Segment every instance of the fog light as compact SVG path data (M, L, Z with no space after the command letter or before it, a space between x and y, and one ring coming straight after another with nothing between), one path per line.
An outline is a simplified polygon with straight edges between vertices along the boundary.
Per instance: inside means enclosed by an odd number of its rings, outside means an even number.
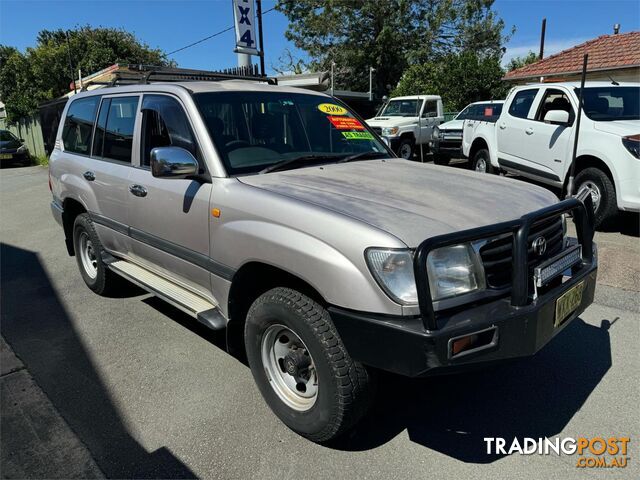
M450 359L473 351L474 352L497 346L498 342L498 331L497 327L491 327L487 329L475 332L471 334L450 339L449 344L450 349L449 353Z
M451 352L452 356L454 356L462 352L470 349L476 344L478 339L478 335L474 335L466 336L458 339L452 342L451 348Z

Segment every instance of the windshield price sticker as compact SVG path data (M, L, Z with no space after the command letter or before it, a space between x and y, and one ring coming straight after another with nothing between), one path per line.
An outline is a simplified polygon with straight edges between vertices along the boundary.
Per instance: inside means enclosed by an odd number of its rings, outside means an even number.
M358 119L352 117L340 116L329 116L327 117L334 127L339 130L365 130L364 124L363 126Z
M322 103L317 106L318 110L326 114L335 115L347 115L347 110L339 105L335 104L327 103Z
M352 132L354 131L344 131L346 132L341 132L344 137L348 140L373 140L373 136L371 133L364 131Z

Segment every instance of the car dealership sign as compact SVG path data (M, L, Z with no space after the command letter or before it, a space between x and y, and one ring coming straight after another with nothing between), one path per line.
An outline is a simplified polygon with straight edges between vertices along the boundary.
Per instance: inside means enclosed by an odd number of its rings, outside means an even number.
M235 52L253 55L259 55L256 38L255 27L254 0L232 0L234 12L235 29L236 37L236 47Z

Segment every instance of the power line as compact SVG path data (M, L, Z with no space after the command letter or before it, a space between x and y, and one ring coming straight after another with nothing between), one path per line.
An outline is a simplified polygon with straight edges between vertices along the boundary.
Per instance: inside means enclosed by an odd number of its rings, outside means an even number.
M171 52L167 53L167 56L170 56L176 53L206 41L210 39L220 35L234 29L234 25L208 36L194 42L178 49ZM275 10L275 7L273 7L264 11L263 15Z

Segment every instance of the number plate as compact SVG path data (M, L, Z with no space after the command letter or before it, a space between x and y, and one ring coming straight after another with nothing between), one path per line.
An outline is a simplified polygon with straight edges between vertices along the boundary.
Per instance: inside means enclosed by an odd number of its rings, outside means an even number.
M579 306L581 304L584 287L584 282L581 282L566 292L556 300L555 313L555 319L554 326L559 327Z
M0 154L0 159L10 159L12 158L12 154Z

